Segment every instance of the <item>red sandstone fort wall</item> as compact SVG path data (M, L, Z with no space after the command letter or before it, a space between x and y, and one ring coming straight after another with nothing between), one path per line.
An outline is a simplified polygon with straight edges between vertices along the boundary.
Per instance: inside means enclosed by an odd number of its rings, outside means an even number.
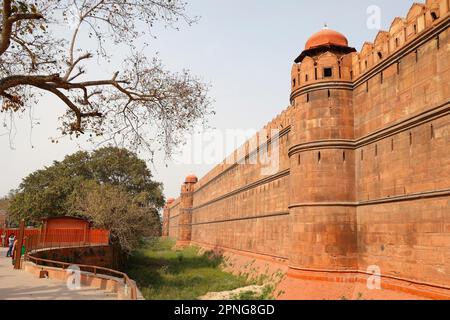
M360 204L357 209L359 268L364 271L370 265L378 265L384 273L411 279L450 285L450 233L448 227L450 216L450 199L449 195L450 181L450 56L449 52L450 34L448 28L439 33L439 43L435 35L414 45L413 41L416 35L410 32L414 28L406 27L410 49L393 63L382 68L369 79L367 86L362 84L354 89L355 128L356 148L356 189L357 200ZM410 26L415 23L414 14L423 17L423 6L415 5L409 13ZM431 197L440 194L448 196Z
M179 212L180 204L180 200L176 200L172 205L170 208L170 219L168 227L168 233L169 237L173 238L177 238L178 236L178 230L179 220L180 210Z
M216 169L218 173L215 177L202 180L195 186L194 201L192 212L192 241L203 244L235 249L279 257L287 257L289 242L286 237L289 233L289 212L288 205L289 199L288 176L289 172L288 141L289 124L286 120L289 109L266 126L267 134L270 138L272 128L280 131L279 138L270 140L268 148L264 142L258 146L269 150L268 156L274 156L272 146L278 143L279 165L277 169L269 175L262 175L262 166L256 153L258 145L252 139L243 146L242 150L236 152L234 157L237 161L234 165L224 164Z
M264 128L280 130L279 139L255 142L253 137L198 182L183 185L182 198L168 205L165 215L167 234L183 243L191 243L212 247L218 247L283 259L288 262L292 274L299 277L309 272L335 272L364 273L369 266L377 265L384 276L450 287L450 34L448 27L450 20L448 0L427 0L425 4L413 4L406 18L395 18L389 31L381 31L373 43L365 43L360 53L325 52L314 57L307 56L292 68L292 86L291 105ZM255 151L269 149L278 140L280 159L278 169L269 175L262 173L262 164L252 164ZM326 77L322 69L332 68L332 77ZM180 231L180 224L190 231Z

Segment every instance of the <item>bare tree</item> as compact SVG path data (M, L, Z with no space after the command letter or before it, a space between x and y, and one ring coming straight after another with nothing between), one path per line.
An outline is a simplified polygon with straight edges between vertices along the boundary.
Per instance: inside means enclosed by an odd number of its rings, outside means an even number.
M130 253L139 246L139 242L146 238L154 238L160 236L160 227L161 225L158 213L158 207L148 203L146 193L134 197L128 192L121 187L108 184L101 185L92 180L84 183L83 188L78 191L76 195L72 200L72 209L80 213L85 217L92 221L95 227L102 228L110 231L113 244L118 245L125 253Z
M135 47L148 35L156 22L160 21L174 28L180 19L190 25L197 20L184 14L186 3L180 0L2 0L0 39L0 95L1 111L11 115L25 110L35 103L42 93L49 93L59 98L67 112L61 119L60 129L63 135L88 135L92 141L100 136L103 141L113 141L120 145L137 149L144 148L153 152L156 146L162 147L168 156L182 140L183 136L197 121L202 120L211 113L208 86L185 70L180 73L167 72L157 58L148 59ZM111 72L111 76L103 79L88 72L88 62L94 59L106 64L113 55L112 46L126 46L131 54L123 60L122 71ZM58 36L59 28L70 23L73 27L70 37ZM84 48L80 48L80 39L84 40ZM87 49L85 42L92 46Z

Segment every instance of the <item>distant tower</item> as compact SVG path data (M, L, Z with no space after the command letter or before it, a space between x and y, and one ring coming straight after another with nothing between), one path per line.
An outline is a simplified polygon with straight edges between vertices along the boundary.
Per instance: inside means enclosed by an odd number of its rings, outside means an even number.
M179 218L178 231L177 246L186 246L190 244L192 231L192 213L193 201L194 189L195 185L198 181L198 179L195 175L191 175L185 178L185 182L182 186L181 191L181 195L180 214Z
M290 99L295 111L295 118L291 131L292 137L289 151L290 163L290 200L291 234L290 263L293 269L306 270L331 269L341 270L357 268L355 188L355 155L353 149L354 131L352 98L351 53L357 50L348 46L348 41L345 36L328 28L324 28L309 39L306 44L305 49L295 61L292 69L291 80L292 91Z

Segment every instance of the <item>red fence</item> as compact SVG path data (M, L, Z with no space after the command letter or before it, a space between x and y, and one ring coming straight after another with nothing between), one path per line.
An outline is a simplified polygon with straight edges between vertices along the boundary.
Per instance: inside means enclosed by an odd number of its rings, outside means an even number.
M0 246L1 247L2 246L7 247L8 245L8 239L11 234L14 234L17 238L19 234L19 229L4 229L0 228L0 236L4 235L4 244L0 242ZM28 237L30 236L37 235L40 233L40 229L32 228L27 228L24 233L24 237ZM1 241L2 238L0 238L0 241Z
M25 229L24 238L26 247L28 251L40 248L51 248L69 246L101 245L109 245L109 231L105 230L95 229L81 230L83 229L60 229L48 230L42 234L40 229ZM8 246L8 238L13 232L17 237L19 233L19 229L5 229L7 230L0 229L0 234L5 236L4 246Z

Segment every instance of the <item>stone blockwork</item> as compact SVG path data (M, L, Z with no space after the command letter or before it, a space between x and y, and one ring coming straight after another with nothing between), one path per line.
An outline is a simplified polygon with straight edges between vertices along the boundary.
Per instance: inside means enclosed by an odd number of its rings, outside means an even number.
M380 31L373 43L365 43L360 53L348 46L347 38L334 31L323 30L312 37L292 68L290 106L263 128L268 139L252 138L198 182L191 176L186 179L180 199L169 201L164 212L164 235L177 238L180 245L193 244L226 249L285 262L289 269L283 288L293 287L299 279L315 279L354 283L361 282L373 266L380 268L382 277L396 283L389 288L418 286L414 293L441 290L439 295L425 294L429 297L450 297L450 32L449 0L428 0L424 4L413 4L406 18L395 18L389 31ZM256 160L264 152L276 162L277 171L266 170L267 164ZM273 130L280 134L273 136Z

